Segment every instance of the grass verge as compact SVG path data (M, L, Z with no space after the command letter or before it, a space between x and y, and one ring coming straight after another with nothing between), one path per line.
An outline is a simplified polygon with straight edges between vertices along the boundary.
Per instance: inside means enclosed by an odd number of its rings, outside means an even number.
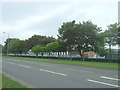
M49 62L56 63L68 64L73 65L77 65L82 66L80 65L85 66L89 66L94 67L105 68L112 69L116 69L120 68L120 67L117 66L119 66L118 63L114 63L102 62L95 62L91 61L93 62L87 61L75 61L65 60L51 59L46 59L38 58L34 58L20 57L14 57L8 56L9 58L20 59L30 60L39 61Z
M0 85L0 87L5 88L27 88L27 87L16 81L11 79L11 78L8 77L3 74L0 74L0 77L2 77L2 85Z

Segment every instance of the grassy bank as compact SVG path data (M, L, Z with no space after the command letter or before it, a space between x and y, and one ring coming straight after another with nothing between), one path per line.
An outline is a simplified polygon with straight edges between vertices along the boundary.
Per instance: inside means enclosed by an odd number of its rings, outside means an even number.
M13 80L10 78L2 74L0 74L0 77L2 77L2 85L0 85L0 87L5 88L25 88L27 87L18 82Z
M56 63L69 64L73 65L86 66L96 67L103 68L116 69L118 69L118 63L114 63L102 62L97 62L83 61L76 61L64 60L52 59L48 59L34 58L20 57L10 57L9 55L9 58L22 59L29 60L40 61L49 62Z

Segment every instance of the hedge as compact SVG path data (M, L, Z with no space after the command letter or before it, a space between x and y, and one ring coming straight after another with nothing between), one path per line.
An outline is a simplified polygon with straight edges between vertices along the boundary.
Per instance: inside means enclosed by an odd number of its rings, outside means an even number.
M110 59L104 58L106 59L94 58L84 58L76 57L72 57L72 60L75 61L86 61L99 62L107 62L116 63L120 63L120 59ZM39 57L34 56L30 56L20 55L16 56L19 57L23 57L36 58L40 58L53 59L66 60L70 60L70 57L62 57L48 56L37 56ZM11 56L15 56L13 55L8 55Z

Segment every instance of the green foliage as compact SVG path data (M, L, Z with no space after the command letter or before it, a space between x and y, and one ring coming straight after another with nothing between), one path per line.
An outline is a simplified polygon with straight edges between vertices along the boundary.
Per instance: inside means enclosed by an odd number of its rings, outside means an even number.
M16 54L20 53L19 54L25 53L25 54L33 47L37 45L42 45L43 46L49 43L56 41L56 39L52 37L43 36L39 35L35 35L33 36L27 40L18 40L20 41L16 40L13 41L14 38L10 38L5 41L5 44L2 51L4 53L2 54L7 54L8 52L11 53L15 53L13 54L18 53ZM20 48L15 48L18 47ZM12 43L11 41L12 39ZM13 49L14 47L14 51Z
M102 33L105 39L105 42L109 45L110 44L114 46L118 44L118 26L117 28L118 24L116 22L115 24L111 24L109 25L107 30Z
M98 35L101 30L101 29L96 26L98 25L94 25L91 21L82 22L84 23L75 24L75 23L74 19L72 22L68 22L64 23L63 24L58 30L59 34L58 36L59 40L60 41L65 43L67 47L67 50L70 51L76 49L78 51L79 51L81 58L82 56L82 54L83 52L92 50L93 51L97 51L98 47L99 48L101 40L102 42L101 38L98 37Z
M29 45L27 41L28 40L22 40L21 39L20 44L21 53L25 53L26 54L29 50L28 45Z
M56 39L52 37L43 36L39 35L36 35L32 36L32 37L28 39L29 47L28 45L29 49L30 49L36 45L40 45L44 46L48 44L49 43L54 42Z
M45 53L45 47L44 47L40 45L37 45L32 48L32 53L33 51L36 55L37 57L38 55L38 53L42 52L42 56L44 51Z
M77 25L74 19L73 21L69 22L64 22L58 30L59 33L57 41L55 38L47 36L35 35L30 38L26 40L20 40L16 38L11 38L7 39L4 46L3 45L2 53L7 54L8 52L11 53L16 54L20 54L24 53L26 54L31 48L33 52L37 54L36 55L40 52L41 52L43 56L44 51L45 52L64 52L69 51L70 53L73 49L74 50L78 51L81 57L83 57L83 53L87 51L94 51L98 53L100 55L104 56L106 52L106 50L104 47L106 42L109 46L113 45L117 45L118 43L118 32L117 23L109 25L107 30L101 33L100 32L101 30L98 26L94 24L91 21L87 21L79 22ZM43 47L44 46L46 47Z
M9 53L12 53L16 54L21 53L20 42L20 40L16 38L13 38L13 40L12 38L8 44L7 49Z
M60 50L60 43L58 42L51 42L53 43L48 43L46 46L46 50L49 52L59 52Z
M8 45L12 39L10 38L9 38L5 41L5 45L3 46L2 53L6 55L8 52Z

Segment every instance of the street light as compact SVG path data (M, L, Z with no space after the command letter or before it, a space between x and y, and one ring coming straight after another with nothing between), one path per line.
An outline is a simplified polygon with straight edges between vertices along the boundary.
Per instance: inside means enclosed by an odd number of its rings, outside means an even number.
M8 49L9 37L9 33L7 33L8 36L7 47L6 46L7 56L9 52L8 53ZM3 32L4 35L6 32Z

